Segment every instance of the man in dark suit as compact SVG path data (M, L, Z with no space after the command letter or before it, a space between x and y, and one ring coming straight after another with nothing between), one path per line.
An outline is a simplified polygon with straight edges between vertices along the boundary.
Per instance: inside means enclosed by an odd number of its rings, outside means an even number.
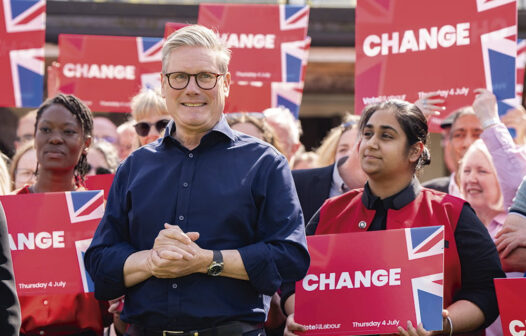
M306 224L312 216L321 206L326 199L329 198L333 177L333 173L335 164L320 168L293 170L292 173L294 181Z
M8 238L6 218L2 206L0 202L0 335L5 336L18 336L21 322L20 314L20 308L16 290L11 259L11 253Z

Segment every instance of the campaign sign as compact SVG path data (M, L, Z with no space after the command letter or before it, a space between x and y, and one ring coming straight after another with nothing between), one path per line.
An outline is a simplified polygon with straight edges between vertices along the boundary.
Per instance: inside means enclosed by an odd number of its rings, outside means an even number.
M365 105L393 98L414 102L424 94L433 92L446 100L446 112L439 117L431 117L430 122L431 130L438 131L441 120L457 108L472 104L476 88L486 88L495 93L499 100L515 97L515 67L517 27L517 7L516 0L464 0L425 1L415 0L402 1L362 0L357 2L356 13L356 67L355 112L360 113Z
M298 119L303 90L303 82L297 83L271 82L239 82L237 83L231 83L229 97L225 102L225 113L254 112L263 112L266 108L282 106L288 108L295 117Z
M281 5L210 4L200 4L198 18L198 23L216 30L232 51L232 58L229 66L233 81L300 82L304 66L306 62L309 44L306 39L309 15L309 6Z
M426 227L379 231L311 236L307 237L309 252L311 256L311 265L304 279L296 283L295 310L295 321L307 327L306 335L348 335L398 333L398 325L406 329L409 319L415 326L421 322L426 330L442 330L443 288L443 278L444 226Z
M44 83L44 64L45 18L46 4L45 0L2 0L0 7L0 72L1 76L0 81L0 106L13 107L35 107L42 104Z
M89 190L104 190L104 198L106 201L113 182L115 174L101 174L97 175L86 175L84 185Z
M526 306L524 303L524 299L526 296L526 278L509 278L507 279L494 279L502 327L504 336L524 336L526 332Z
M93 292L93 284L84 266L83 258L104 211L104 202L103 191L83 191L81 192L66 192L1 196L0 200L5 210L17 290L19 295L57 294Z
M166 39L174 32L186 26L188 26L188 24L175 22L166 22L165 25L164 39Z
M59 61L60 65L59 80L59 91L68 94L73 94L82 99L91 110L105 112L130 112L130 100L143 88L160 88L161 52L164 40L160 38L80 35L70 35L60 34L59 39Z

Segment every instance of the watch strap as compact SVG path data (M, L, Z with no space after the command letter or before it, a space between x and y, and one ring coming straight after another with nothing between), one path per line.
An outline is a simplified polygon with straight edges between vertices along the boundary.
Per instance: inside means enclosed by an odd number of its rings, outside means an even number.
M213 261L211 262L222 263L223 263L223 256L220 250L213 250Z

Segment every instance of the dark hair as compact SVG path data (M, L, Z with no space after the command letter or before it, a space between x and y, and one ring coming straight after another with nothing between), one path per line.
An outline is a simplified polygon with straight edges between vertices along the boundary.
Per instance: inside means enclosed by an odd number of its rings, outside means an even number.
M38 108L36 117L35 128L35 135L36 133L38 123L44 111L52 105L58 104L63 106L73 114L80 123L83 133L84 139L88 136L92 136L93 126L93 118L91 110L78 98L73 95L58 94L54 97L47 100ZM78 162L74 169L74 175L77 183L84 181L84 177L90 170L87 161L86 153L82 152Z
M367 123L373 114L379 110L389 110L394 112L395 117L403 130L408 140L407 149L408 149L417 142L422 142L424 146L424 149L415 166L415 171L417 171L425 165L429 165L431 161L429 150L426 146L428 135L428 127L426 118L420 109L416 105L400 100L389 100L387 101L366 106L363 111L359 124L359 130L363 131Z

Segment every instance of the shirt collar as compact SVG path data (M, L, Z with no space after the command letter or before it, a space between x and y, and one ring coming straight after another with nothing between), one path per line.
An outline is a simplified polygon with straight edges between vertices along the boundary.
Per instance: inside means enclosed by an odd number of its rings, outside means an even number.
M235 136L233 131L228 124L223 113L218 123L216 123L209 133L212 132L218 132L225 135L231 140L235 140ZM167 126L164 132L163 138L163 142L168 138L176 139L171 135L175 133L176 126L174 121L172 119Z
M362 202L366 207L368 209L374 209L376 201L380 201L383 205L385 209L393 209L398 210L402 208L408 204L413 201L420 192L422 188L417 178L413 177L412 181L406 187L396 194L386 198L382 200L377 196L373 194L369 186L368 182L366 183L362 197Z

